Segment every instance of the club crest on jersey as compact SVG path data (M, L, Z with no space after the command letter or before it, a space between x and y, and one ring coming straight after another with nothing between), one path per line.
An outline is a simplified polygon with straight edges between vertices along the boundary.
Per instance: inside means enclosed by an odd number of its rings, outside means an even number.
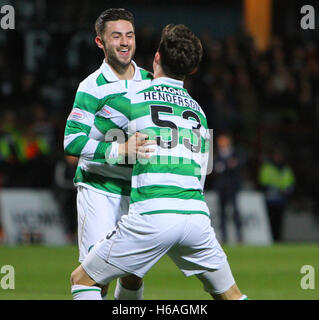
M73 110L70 114L68 118L68 120L70 120L79 121L84 119L84 113L80 110Z

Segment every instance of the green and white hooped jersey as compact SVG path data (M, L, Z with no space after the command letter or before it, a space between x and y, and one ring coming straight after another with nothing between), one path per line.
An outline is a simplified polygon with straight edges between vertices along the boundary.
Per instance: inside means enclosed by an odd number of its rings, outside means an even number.
M135 94L127 94L126 97L115 98L108 102L108 106L121 105L123 110L131 110L126 115L129 120L129 134L137 131L148 134L150 140L157 140L154 152L149 159L137 159L133 168L130 207L130 213L147 214L172 213L187 214L200 214L209 215L209 210L204 199L203 190L208 159L209 132L205 115L197 102L191 98L181 81L163 77L153 80L150 87ZM125 107L125 100L128 105L131 101L131 107Z
M67 155L79 156L79 161L74 180L75 185L83 185L88 188L92 188L96 191L117 197L130 195L132 167L131 165L111 165L105 161L105 154L111 151L111 142L105 142L105 132L111 129L127 129L128 120L121 111L120 113L116 105L112 108L105 108L106 102L111 96L122 95L131 91L139 91L149 86L152 78L151 74L145 70L140 68L132 61L135 68L135 73L132 80L119 80L113 72L109 65L103 61L101 67L81 82L78 88L72 110L67 120L64 138L64 148Z

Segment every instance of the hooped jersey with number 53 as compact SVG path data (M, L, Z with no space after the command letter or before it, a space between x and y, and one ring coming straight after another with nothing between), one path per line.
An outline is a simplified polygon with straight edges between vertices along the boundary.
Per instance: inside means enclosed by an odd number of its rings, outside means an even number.
M118 97L114 97L106 102L110 108L114 107L123 112L128 120L128 132L132 134L137 131L147 134L150 140L155 140L157 145L148 147L155 149L149 159L137 159L134 165L132 176L130 208L130 213L147 214L172 213L181 214L200 214L209 215L209 210L206 204L203 193L203 187L205 179L208 158L209 132L205 115L198 103L193 99L183 87L183 81L163 77L152 80L150 87L136 93Z

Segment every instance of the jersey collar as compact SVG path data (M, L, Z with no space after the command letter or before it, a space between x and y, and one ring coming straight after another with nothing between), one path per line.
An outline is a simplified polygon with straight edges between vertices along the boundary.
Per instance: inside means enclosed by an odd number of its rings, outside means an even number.
M110 65L103 60L103 62L100 68L101 71L103 75L108 82L115 82L120 81L111 68ZM142 79L140 69L133 60L131 61L134 67L135 71L132 80L137 81L141 81Z
M172 78L164 77L160 77L155 79L153 79L151 84L154 85L158 85L165 84L170 86L179 87L183 88L184 84L185 83L181 80L174 79Z

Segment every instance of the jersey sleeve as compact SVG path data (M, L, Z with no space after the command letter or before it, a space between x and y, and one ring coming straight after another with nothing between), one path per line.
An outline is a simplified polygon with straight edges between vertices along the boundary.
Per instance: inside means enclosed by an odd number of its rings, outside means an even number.
M111 154L111 142L98 141L89 137L90 132L94 123L95 116L96 112L100 109L101 101L96 97L90 93L88 93L83 84L80 84L76 94L72 110L67 119L64 135L64 148L65 154L80 157L89 160L105 160L105 157Z

